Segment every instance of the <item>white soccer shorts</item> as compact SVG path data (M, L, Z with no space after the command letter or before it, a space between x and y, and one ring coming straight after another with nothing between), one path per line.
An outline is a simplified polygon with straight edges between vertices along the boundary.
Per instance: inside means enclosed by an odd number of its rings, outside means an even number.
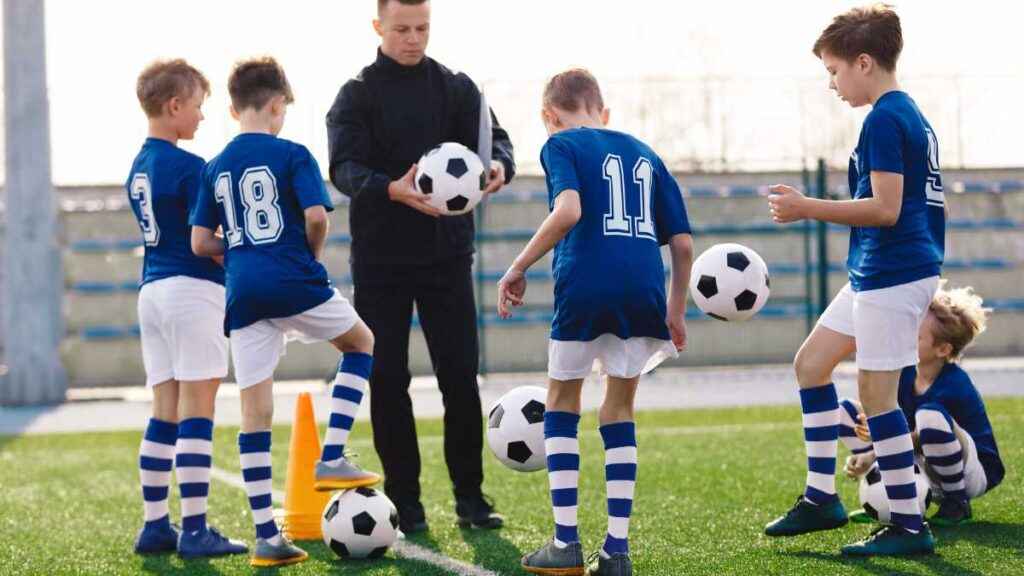
M674 345L670 340L642 337L622 339L613 334L604 334L591 341L571 341L549 340L548 359L548 376L553 379L562 381L586 378L595 369L600 374L620 378L632 378L651 371L667 359L674 358L678 355Z
M147 283L140 290L138 302L138 315L147 388L169 380L195 381L227 377L229 359L228 342L224 335L225 288L217 283L185 276L176 276Z
M360 319L353 306L335 290L334 295L327 301L302 313L288 317L261 320L243 328L232 330L230 336L236 381L240 388L244 389L272 377L280 358L284 354L288 341L293 340L309 343L332 340L349 331Z
M918 338L919 330L938 286L938 276L881 289L854 292L849 283L844 286L824 312L818 322L822 326L843 334L854 337L856 342L856 362L858 369L876 371L891 371L918 364Z

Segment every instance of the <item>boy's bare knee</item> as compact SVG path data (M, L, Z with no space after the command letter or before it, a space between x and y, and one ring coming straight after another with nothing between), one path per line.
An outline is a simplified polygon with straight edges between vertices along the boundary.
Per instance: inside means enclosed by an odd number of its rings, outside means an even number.
M372 355L375 344L375 338L373 333L366 324L360 321L351 329L334 340L332 342L338 350L344 353L354 352Z

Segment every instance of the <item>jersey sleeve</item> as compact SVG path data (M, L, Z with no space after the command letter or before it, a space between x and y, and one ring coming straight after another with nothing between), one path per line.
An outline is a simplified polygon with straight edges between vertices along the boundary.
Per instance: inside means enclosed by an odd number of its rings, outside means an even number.
M658 159L653 202L654 221L659 245L666 245L674 235L692 233L681 191L677 181L669 172L660 159Z
M217 210L217 204L214 192L212 179L208 169L203 169L198 176L198 183L195 193L195 198L191 206L189 221L190 226L201 226L215 231L220 225L220 217Z
M541 162L544 169L549 190L549 199L553 203L555 198L562 192L566 190L575 190L581 193L581 187L572 150L565 142L555 138L550 138L544 146L541 152Z
M301 145L297 145L291 156L290 169L291 183L300 205L303 210L319 205L323 206L328 212L333 211L333 203L327 191L317 162L307 148Z
M875 110L865 119L865 127L867 163L868 171L877 171L903 174L905 172L903 152L903 133L899 124L893 115L882 110Z

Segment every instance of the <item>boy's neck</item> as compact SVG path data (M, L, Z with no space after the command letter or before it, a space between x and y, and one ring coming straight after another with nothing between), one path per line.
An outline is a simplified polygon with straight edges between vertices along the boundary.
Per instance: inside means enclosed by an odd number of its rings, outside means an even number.
M936 358L935 360L919 363L917 367L917 381L915 384L915 390L922 392L926 391L935 381L946 364L946 360L942 358Z
M901 90L899 83L894 74L886 72L879 78L877 83L870 89L869 97L871 105L875 106L877 102L881 97L890 92Z
M149 118L148 137L167 141L176 146L179 140L177 132L174 128L169 126L159 118Z
M247 109L239 114L238 119L241 133L250 133L273 134L272 126L274 121L270 115L262 111Z

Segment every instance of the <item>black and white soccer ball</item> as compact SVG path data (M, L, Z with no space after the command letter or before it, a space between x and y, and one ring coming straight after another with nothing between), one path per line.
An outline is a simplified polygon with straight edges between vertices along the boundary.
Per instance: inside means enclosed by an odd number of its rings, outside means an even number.
M874 519L884 524L891 523L891 518L888 498L877 461L860 479L859 490L859 500L866 513ZM915 463L914 470L918 501L922 515L927 511L931 501L930 482Z
M692 266L690 284L691 296L698 307L709 316L724 321L742 321L750 318L762 308L768 299L770 291L770 279L765 261L753 250L740 244L725 243L712 246L700 255Z
M325 544L339 557L345 559L374 559L383 556L395 541L398 534L398 516L396 508L389 498L382 493L370 488L362 487L339 492L331 498L324 510L321 521L322 533Z
M486 181L486 176L483 164L478 155L461 144L453 142L446 142L425 153L419 161L415 181L416 189L427 197L428 203L446 215L458 215L470 212L481 201Z
M489 411L487 431L488 444L495 455L503 464L514 470L524 472L533 472L546 467L544 439L544 416L547 391L543 388L532 386L524 386L513 389L498 399Z

